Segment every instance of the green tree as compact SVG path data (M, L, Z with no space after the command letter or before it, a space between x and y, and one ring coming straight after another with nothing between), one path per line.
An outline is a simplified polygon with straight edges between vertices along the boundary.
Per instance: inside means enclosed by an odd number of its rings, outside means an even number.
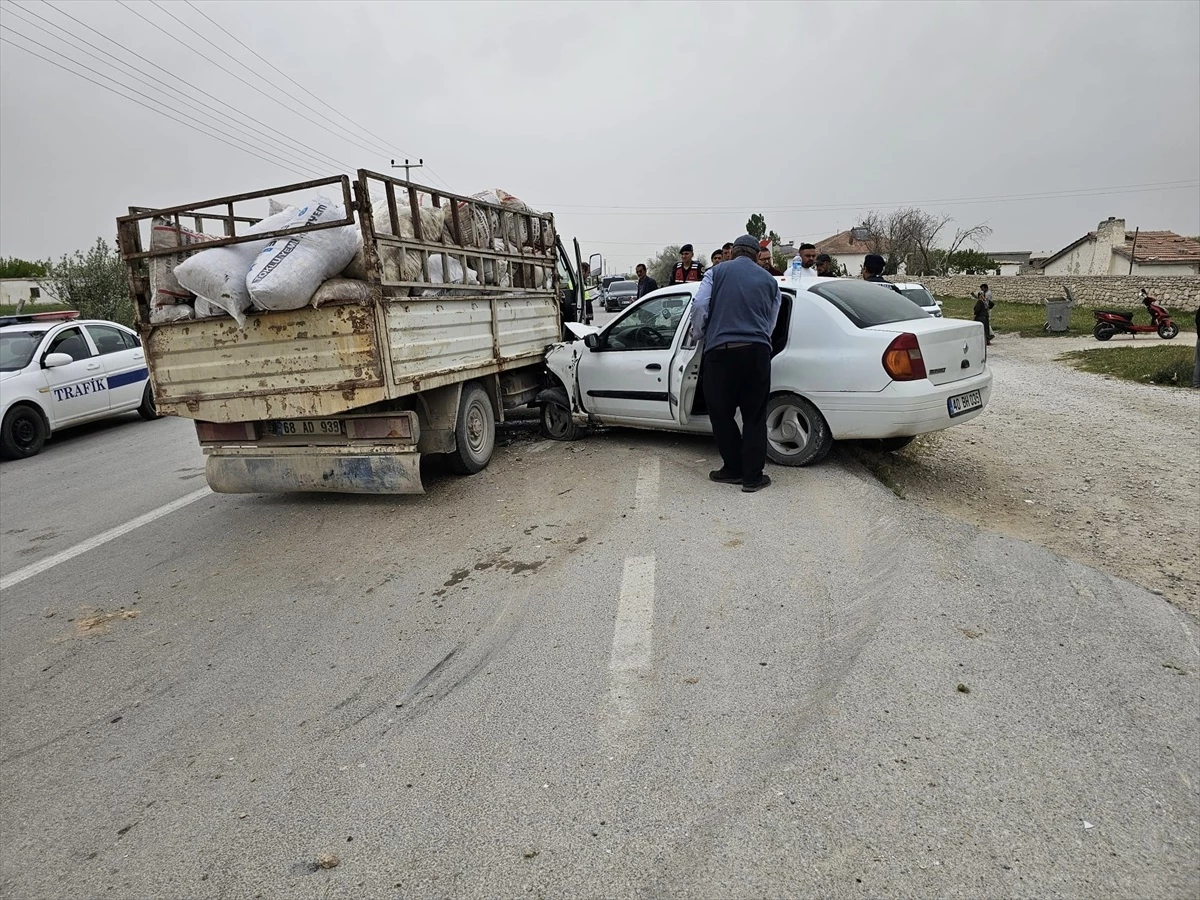
M48 262L30 261L14 257L0 258L0 278L40 278L48 275Z
M674 266L679 260L680 245L668 245L652 258L646 261L647 272L657 283L660 287L666 285L670 280Z
M946 253L943 271L947 274L986 274L997 270L998 264L986 253L973 249L959 250Z
M765 219L760 213L754 213L750 217L746 224L746 232L759 240L768 239L772 245L777 245L782 242L778 234L772 230L768 231Z
M86 253L77 250L74 254L64 255L60 261L50 266L48 288L59 302L79 311L82 317L109 320L129 325L133 324L133 312L124 263L115 245L98 238L95 243Z

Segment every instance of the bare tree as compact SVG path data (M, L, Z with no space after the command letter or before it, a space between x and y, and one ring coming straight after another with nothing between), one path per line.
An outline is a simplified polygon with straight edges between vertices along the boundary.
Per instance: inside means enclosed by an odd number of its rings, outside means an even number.
M947 225L954 220L948 216L931 214L917 208L904 208L885 214L872 211L862 223L870 232L867 243L871 252L884 256L887 262L885 273L894 274L903 262L909 275L945 274L946 259L968 242L977 245L992 232L991 228L983 224L956 230L949 251L940 251L937 245Z

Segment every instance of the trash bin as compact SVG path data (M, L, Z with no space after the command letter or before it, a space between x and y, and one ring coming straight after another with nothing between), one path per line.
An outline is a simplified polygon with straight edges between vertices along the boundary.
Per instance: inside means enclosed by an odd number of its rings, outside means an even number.
M1051 332L1066 332L1069 326L1071 303L1068 299L1054 299L1046 301L1047 311L1047 322L1044 330Z

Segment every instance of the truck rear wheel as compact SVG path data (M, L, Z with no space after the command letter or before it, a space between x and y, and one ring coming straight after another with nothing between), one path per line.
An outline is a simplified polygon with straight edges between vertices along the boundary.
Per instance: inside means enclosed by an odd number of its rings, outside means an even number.
M450 466L460 474L475 474L487 466L494 452L496 431L493 405L487 393L480 385L472 383L464 386L460 400L455 433L456 449L450 456Z

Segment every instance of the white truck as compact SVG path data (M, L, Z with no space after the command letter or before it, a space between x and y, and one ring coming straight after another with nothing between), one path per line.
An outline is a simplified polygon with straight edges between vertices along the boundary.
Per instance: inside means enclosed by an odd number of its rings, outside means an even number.
M534 211L510 197L498 202L451 194L362 169L353 180L346 175L166 208L132 207L117 225L155 404L162 414L192 418L205 455L207 484L226 493L312 491L367 493L423 493L419 461L424 454L445 454L454 470L469 474L485 468L493 453L497 424L510 409L532 405L546 390L544 352L564 336L564 323L578 320L582 300L578 243L569 258L548 213ZM361 229L360 278L325 283L323 303L286 311L249 311L243 328L229 316L154 321L151 267L219 247L350 225ZM247 235L246 229L264 216L245 215L246 204L340 191L344 219ZM197 232L218 221L226 236L195 244L155 249L145 238L154 221L194 224Z

